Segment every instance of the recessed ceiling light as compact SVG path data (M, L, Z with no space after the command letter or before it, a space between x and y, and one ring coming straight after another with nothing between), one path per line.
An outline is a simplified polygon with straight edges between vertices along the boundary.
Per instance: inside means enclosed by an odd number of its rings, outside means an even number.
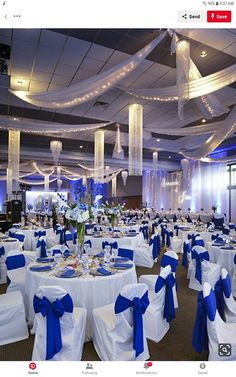
M106 166L105 168L107 171L110 167L111 166Z
M206 119L204 117L202 120L202 123L206 123Z
M171 156L169 154L168 158L171 159Z
M158 139L156 139L157 142L161 142L160 141L159 137Z
M203 50L200 55L202 58L206 57L207 55L207 51Z
M83 145L80 145L80 149L84 148L83 147Z

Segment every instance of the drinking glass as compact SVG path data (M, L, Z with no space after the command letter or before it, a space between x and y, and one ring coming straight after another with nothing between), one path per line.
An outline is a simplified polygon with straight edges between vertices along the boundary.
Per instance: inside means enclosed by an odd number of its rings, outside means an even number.
M86 253L85 252L82 256L82 259L84 272L88 272L89 270L89 255Z

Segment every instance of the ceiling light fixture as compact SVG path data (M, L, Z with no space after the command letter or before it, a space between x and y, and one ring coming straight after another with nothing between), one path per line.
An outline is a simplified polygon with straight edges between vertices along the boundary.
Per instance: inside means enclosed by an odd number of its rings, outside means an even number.
M83 147L83 145L80 145L80 149L84 148Z
M207 52L208 51L203 50L200 55L202 58L206 57L208 55Z
M202 123L206 123L206 119L204 117L202 120Z
M171 159L171 156L169 154L168 158Z
M156 139L157 142L161 142L160 141L159 137L158 139Z

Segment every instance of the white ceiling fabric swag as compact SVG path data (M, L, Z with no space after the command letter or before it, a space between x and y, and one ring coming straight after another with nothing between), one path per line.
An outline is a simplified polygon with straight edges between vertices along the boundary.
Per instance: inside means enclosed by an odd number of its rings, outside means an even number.
M116 85L136 69L162 40L166 36L167 32L165 31L139 51L128 59L112 68L104 72L98 74L90 78L77 83L68 87L47 92L39 93L35 93L28 91L22 91L8 90L13 94L25 101L36 106L47 108L64 108L76 106L89 101L101 95Z
M28 121L25 119L21 120L16 118L14 119L7 117L0 117L0 129L8 129L20 130L21 132L37 134L54 134L69 133L73 133L90 130L96 129L110 125L112 122L99 123L83 124L71 124L47 122L36 122Z
M236 105L235 105L232 110L224 121L220 122L221 126L219 126L217 131L212 134L200 147L190 150L183 150L179 152L185 157L190 159L194 159L198 160L205 157L210 153L216 149L222 142L223 140L235 131L236 127Z

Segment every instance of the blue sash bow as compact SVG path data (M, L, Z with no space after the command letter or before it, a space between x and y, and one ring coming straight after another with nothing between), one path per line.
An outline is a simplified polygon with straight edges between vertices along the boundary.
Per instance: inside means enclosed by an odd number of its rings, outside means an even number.
M136 357L140 355L144 350L143 337L143 320L142 316L145 312L149 304L148 294L148 290L141 298L135 297L132 301L120 295L118 297L115 304L115 313L117 314L122 312L129 308L133 308L133 322L134 326L133 341L133 347L135 351Z
M40 231L35 231L34 236L35 237L39 237L37 238L44 237L46 236L46 231L44 230L45 231L38 230Z
M143 233L144 240L148 240L148 225L144 225L142 226L141 226L139 231Z
M90 248L92 248L92 244L91 240L88 240L84 242L84 246L86 244L88 244Z
M33 300L33 304L35 313L41 313L43 317L46 317L47 321L46 344L46 360L52 359L62 348L62 344L60 323L60 319L64 314L64 312L73 313L73 303L70 295L66 294L61 300L57 299L52 303L45 297L41 299L35 295Z
M106 246L110 246L112 251L113 248L114 249L118 249L118 243L116 241L112 243L113 242L109 243L108 241L103 241L102 244L102 248L104 251L105 247Z
M201 285L202 283L202 277L201 262L205 260L205 261L209 261L209 256L208 251L206 251L202 253L198 254L193 248L192 253L192 259L195 259L196 262L195 277Z
M187 267L187 254L191 252L191 248L190 243L185 243L184 241L183 249L182 264L186 269Z
M222 230L223 234L228 235L229 235L230 231L230 229L228 228L223 228Z
M62 254L61 250L59 249L53 249L51 252L53 257L55 254Z
M162 276L158 276L155 286L155 292L158 293L165 285L166 287L165 295L164 312L164 318L168 321L166 322L171 322L175 317L175 312L173 294L173 288L175 284L175 279L174 274L170 273L165 280Z
M229 229L234 230L235 228L235 224L229 224Z
M199 291L198 296L197 311L193 330L192 341L192 345L195 350L200 353L208 349L208 345L207 324L207 317L205 304L202 291Z
M188 240L191 240L192 242L192 248L195 244L194 245L195 240L195 237L200 236L200 234L196 234L192 233L194 234L188 234Z
M212 234L211 239L212 241L217 240L220 235L221 234L215 234L217 235Z
M5 256L5 249L3 245L1 248L0 246L0 256L1 258L4 254Z
M174 225L174 229L176 230L176 236L178 236L179 230L179 226L178 225Z
M171 267L171 272L174 272L175 274L178 264L178 260L174 258L164 254L161 260L161 267L167 267L165 266L170 265Z
M72 233L65 233L64 236L64 244L68 247L67 241L68 242L69 241L73 241L73 238Z
M6 263L7 269L7 270L11 270L19 268L25 267L25 258L23 254L17 254L19 255L8 256L5 263Z
M46 247L46 243L44 239L38 239L36 247L37 249L40 248L40 255L41 259L43 257L47 257Z
M154 222L153 224L152 222L152 234L155 234L155 230L158 226L158 222Z

